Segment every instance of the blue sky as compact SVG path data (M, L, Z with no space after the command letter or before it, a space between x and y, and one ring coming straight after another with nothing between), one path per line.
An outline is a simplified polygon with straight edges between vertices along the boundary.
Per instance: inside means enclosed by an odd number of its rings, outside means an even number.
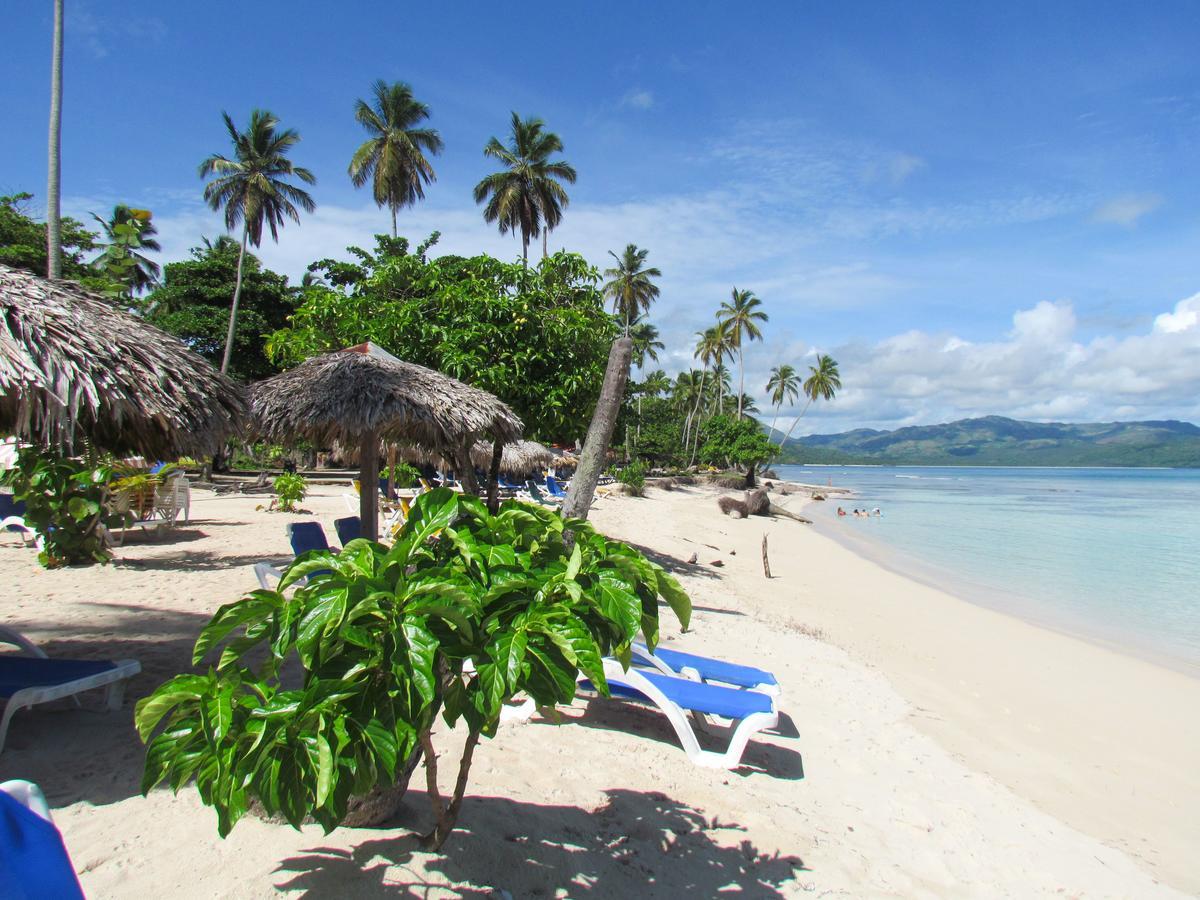
M734 286L756 290L771 316L764 342L747 353L747 390L762 397L768 369L784 361L805 368L817 350L839 358L847 387L836 401L810 412L799 432L903 425L992 412L1038 419L1184 418L1200 422L1200 68L1200 5L1192 3L562 4L548 14L487 4L251 3L161 4L67 0L63 186L65 210L80 215L121 201L153 208L168 260L221 227L201 205L196 166L206 154L227 149L219 114L224 109L243 122L253 106L267 107L303 136L295 158L316 172L318 212L261 250L266 263L297 278L308 261L369 240L390 221L344 174L361 134L350 108L376 78L410 81L447 143L426 203L401 215L401 231L418 237L438 228L443 251L518 255L520 246L484 225L469 190L491 168L480 152L490 134L504 135L510 110L539 115L561 136L580 177L554 246L578 250L598 265L630 240L647 248L664 273L662 298L652 315L669 345L661 365L673 371L689 363L692 338ZM50 22L49 3L25 3L5 11L6 49L0 64L7 133L0 143L0 192L44 192Z

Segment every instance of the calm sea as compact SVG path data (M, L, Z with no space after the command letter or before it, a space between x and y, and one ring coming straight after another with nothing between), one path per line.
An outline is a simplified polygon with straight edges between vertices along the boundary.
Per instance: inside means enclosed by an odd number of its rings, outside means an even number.
M780 479L852 488L856 494L807 507L820 530L892 569L949 590L964 598L1200 676L1200 470L777 466ZM837 517L837 506L847 509L880 507L880 518Z

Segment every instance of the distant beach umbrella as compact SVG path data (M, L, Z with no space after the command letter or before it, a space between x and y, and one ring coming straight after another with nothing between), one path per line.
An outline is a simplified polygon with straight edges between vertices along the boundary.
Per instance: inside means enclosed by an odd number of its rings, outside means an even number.
M480 438L510 442L520 437L522 423L513 411L495 396L431 369L398 359L370 343L314 357L290 370L255 384L251 390L251 411L254 430L264 438L279 442L302 438L324 447L336 443L359 446L360 484L360 513L365 537L377 538L378 467L380 442L422 446L442 458L460 461L456 468L470 468L469 447Z
M72 282L50 280L0 264L0 429L30 443L72 451L83 439L102 450L143 455L150 459L174 459L183 455L202 456L215 453L227 437L239 430L248 409L242 389L177 339Z
M503 445L500 467L500 471L506 474L523 475L540 468L548 467L555 459L554 453L542 444L532 441L520 440ZM471 448L471 461L478 467L486 471L491 464L493 447L485 442L478 442Z

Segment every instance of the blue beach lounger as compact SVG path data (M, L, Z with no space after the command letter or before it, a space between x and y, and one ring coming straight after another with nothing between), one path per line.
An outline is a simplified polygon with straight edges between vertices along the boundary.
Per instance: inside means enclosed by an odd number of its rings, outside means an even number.
M83 894L61 835L51 820L49 808L41 791L36 785L26 781L8 781L0 785L0 896L14 900L32 900L51 897L57 900L83 900Z
M287 524L285 530L295 556L314 550L327 550L331 549L321 524L315 521L304 521ZM255 563L254 569L257 579L264 590L272 589L268 578L281 579L283 574L282 570L266 562Z
M344 546L351 541L361 537L361 520L359 516L350 516L334 520L334 524L335 532L337 533L339 542Z
M637 643L632 645L633 665L645 668L650 668L666 675L674 675L698 682L713 683L757 691L778 697L781 693L780 685L774 675L762 669L733 663L718 659L664 648L660 646L651 651L645 644Z
M0 752L3 747L11 720L18 710L80 693L94 688L105 687L107 708L114 711L121 707L125 681L140 671L140 664L134 660L105 661L99 660L51 659L31 642L13 630L0 627L0 644L9 644L19 648L20 653L0 655L0 698L6 702L0 720Z
M690 760L700 767L732 769L738 767L750 736L779 724L775 697L765 693L704 683L635 667L625 671L615 659L604 658L604 671L613 697L653 704L668 718ZM709 716L730 720L732 727L729 744L723 753L702 749L692 726L693 720L702 727Z
M566 493L561 486L555 477L551 475L546 475L546 486L549 493L552 498L557 498L562 499L566 497Z

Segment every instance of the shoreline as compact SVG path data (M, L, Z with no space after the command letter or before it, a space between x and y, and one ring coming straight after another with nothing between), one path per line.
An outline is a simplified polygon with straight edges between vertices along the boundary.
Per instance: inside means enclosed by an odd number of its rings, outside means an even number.
M1200 721L1185 721L1180 711L1200 708L1200 680L1180 671L1024 619L895 571L815 527L796 533L797 547L811 552L809 584L821 583L826 597L843 592L864 608L849 616L846 605L807 593L809 618L826 637L861 663L881 669L897 692L915 707L908 721L974 770L985 773L1061 821L1121 850L1174 886L1200 894L1200 873L1184 862L1200 840L1200 824L1190 812L1200 804L1200 780L1194 772L1194 760L1200 757ZM777 577L798 574L797 553L780 566L772 555L772 571ZM791 494L783 504L794 510L814 502Z
M1177 655L1148 639L1123 644L1116 640L1117 629L1106 630L1083 616L1039 613L1031 599L1023 594L972 581L968 577L930 562L908 557L878 536L866 534L851 536L837 529L828 514L811 514L814 530L851 552L901 577L949 594L966 603L1022 621L1032 626L1087 643L1102 649L1200 681L1200 663Z

